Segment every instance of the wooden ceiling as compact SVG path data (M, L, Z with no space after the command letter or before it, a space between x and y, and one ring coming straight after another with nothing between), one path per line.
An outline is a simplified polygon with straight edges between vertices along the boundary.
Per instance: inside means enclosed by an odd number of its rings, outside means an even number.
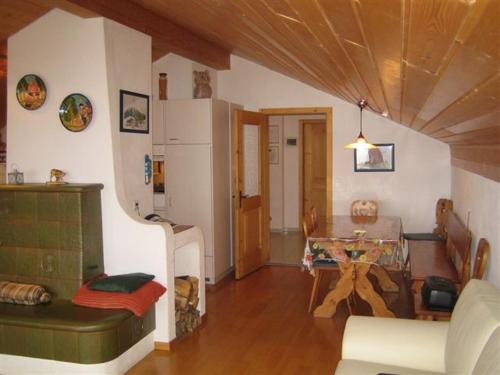
M23 0L0 0L1 40L15 31L17 17L21 26L39 13L37 9L58 6L64 9L83 7L83 11L105 16L149 34L153 37L153 58L159 58L170 51L219 69L228 68L229 51L353 103L365 97L376 111L388 111L390 119L451 145L453 155L467 155L478 163L490 163L500 166L499 156L485 157L500 154L500 0ZM22 4L31 4L29 12Z

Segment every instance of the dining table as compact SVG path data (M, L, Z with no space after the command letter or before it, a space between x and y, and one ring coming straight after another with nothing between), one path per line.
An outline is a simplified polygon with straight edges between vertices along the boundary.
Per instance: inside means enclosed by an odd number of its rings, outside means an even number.
M382 292L399 293L399 287L392 279L388 271L401 271L403 267L402 238L402 225L400 217L392 216L362 216L334 215L327 220L319 223L315 230L306 238L305 254L303 260L304 265L314 275L315 264L337 264L341 275L334 288L329 291L322 303L314 311L314 316L329 318L335 314L338 304L355 293L370 305L374 316L387 317L394 317L394 313L388 308L383 298L375 289L367 276L371 274L376 278Z

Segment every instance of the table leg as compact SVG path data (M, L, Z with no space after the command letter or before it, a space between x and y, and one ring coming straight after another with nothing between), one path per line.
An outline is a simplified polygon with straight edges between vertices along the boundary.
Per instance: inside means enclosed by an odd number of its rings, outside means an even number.
M364 264L358 263L356 266L356 273L355 290L357 294L371 306L374 316L381 317L395 317L394 313L388 309L382 297L374 290L372 285L367 276L371 266L368 264Z
M335 314L338 303L349 296L354 289L353 276L354 278L354 264L352 263L346 264L338 262L341 276L334 289L328 293L323 301L323 303L314 310L314 316L317 317L330 318Z
M384 292L399 292L399 287L391 278L389 274L385 268L383 267L376 266L372 266L369 272L376 277L379 284L381 288Z

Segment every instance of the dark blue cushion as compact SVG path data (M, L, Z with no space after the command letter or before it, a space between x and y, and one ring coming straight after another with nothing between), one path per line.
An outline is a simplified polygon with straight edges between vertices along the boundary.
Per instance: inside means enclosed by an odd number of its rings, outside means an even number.
M431 233L404 233L403 236L404 239L410 241L444 241L444 240L441 236Z

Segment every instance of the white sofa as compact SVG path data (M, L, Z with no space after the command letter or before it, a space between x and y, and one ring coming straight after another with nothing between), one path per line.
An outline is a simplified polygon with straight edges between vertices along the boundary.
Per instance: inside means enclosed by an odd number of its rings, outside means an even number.
M500 292L491 284L486 281L470 280L461 294L453 312L450 322L440 322L387 318L353 316L348 319L343 337L342 358L335 371L335 375L396 374L402 375L427 374L476 374L481 375L500 374Z

